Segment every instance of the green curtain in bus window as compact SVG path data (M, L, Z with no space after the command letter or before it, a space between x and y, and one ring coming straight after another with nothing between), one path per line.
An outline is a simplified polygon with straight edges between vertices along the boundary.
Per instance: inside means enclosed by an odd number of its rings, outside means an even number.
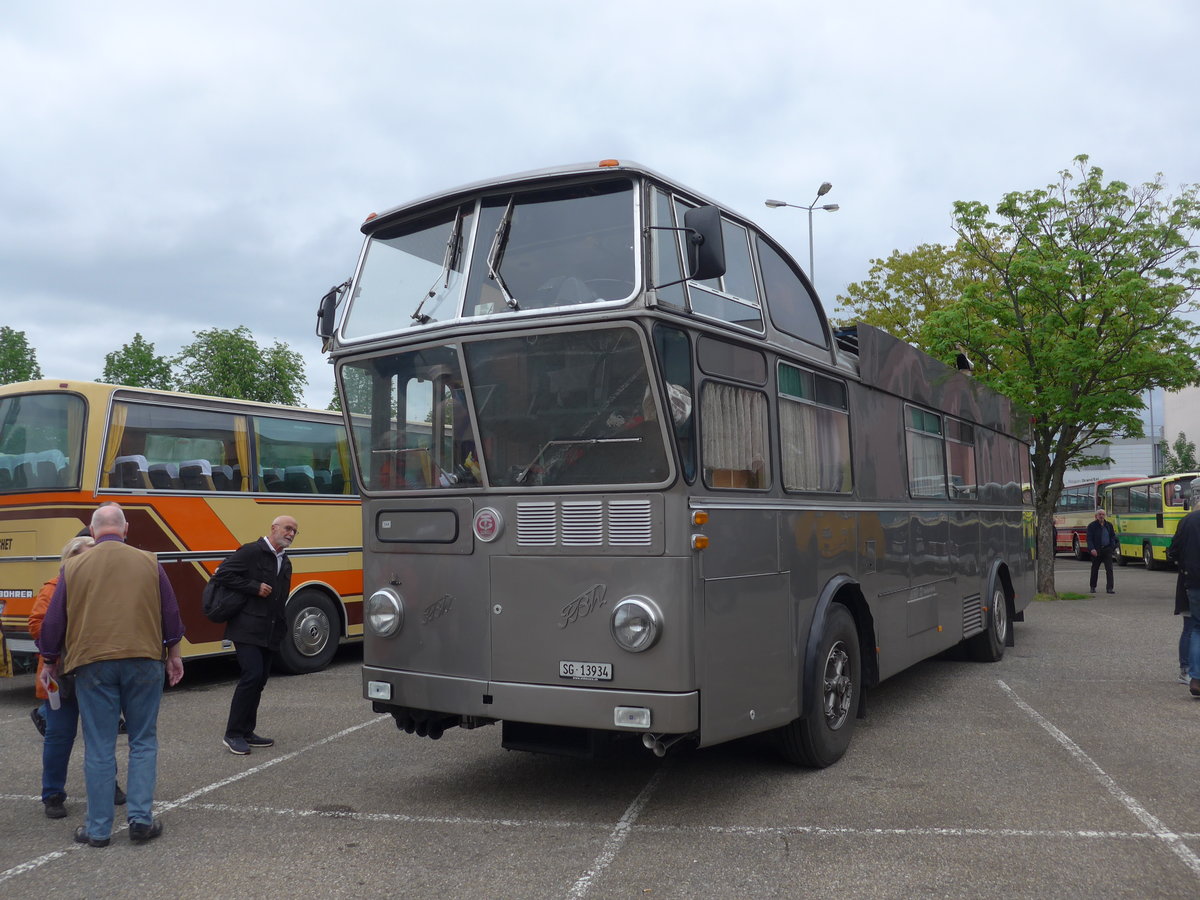
M102 478L101 485L105 487L114 487L112 478L116 460L119 455L128 417L128 409L124 404L114 403L112 407L109 429L103 462Z
M237 489L242 492L249 492L250 456L249 423L244 417L238 416L234 418L235 443L237 456L237 462L240 476L236 481L239 485Z

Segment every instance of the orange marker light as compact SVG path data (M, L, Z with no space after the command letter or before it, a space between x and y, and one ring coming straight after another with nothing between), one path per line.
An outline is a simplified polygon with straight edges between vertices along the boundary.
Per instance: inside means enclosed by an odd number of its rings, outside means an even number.
M613 159L605 159L598 162L598 167L616 167L620 165L619 160Z
M702 510L693 511L691 520L693 525L705 525L709 520L709 512Z
M367 216L364 220L364 224L372 220L377 217L379 213L373 212Z
M691 540L691 545L694 550L703 550L709 546L709 538L704 535L692 535Z

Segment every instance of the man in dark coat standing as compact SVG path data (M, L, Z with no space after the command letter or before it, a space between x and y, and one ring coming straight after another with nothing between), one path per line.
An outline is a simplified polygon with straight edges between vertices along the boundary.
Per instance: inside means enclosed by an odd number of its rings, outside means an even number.
M1115 531L1111 523L1106 520L1105 510L1097 508L1093 522L1088 524L1086 532L1087 546L1091 557L1090 590L1095 593L1097 586L1098 571L1101 564L1105 567L1107 593L1114 594L1113 557L1117 542Z
M1192 697L1200 698L1200 633L1197 629L1200 613L1200 509L1194 509L1178 523L1175 534L1167 552L1168 558L1176 561L1187 596L1192 622L1189 653L1189 690Z
M243 545L220 566L213 578L225 586L245 596L246 601L241 610L226 624L225 639L233 642L241 674L233 695L223 743L235 755L248 755L254 747L263 748L273 746L273 739L256 734L257 714L263 690L268 679L273 655L279 649L285 630L284 610L290 591L292 568L285 552L298 534L296 519L285 515L274 519L268 536Z

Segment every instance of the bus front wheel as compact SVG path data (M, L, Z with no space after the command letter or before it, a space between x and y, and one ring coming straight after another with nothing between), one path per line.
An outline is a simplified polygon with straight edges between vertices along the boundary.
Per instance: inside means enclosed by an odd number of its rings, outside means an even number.
M340 632L340 620L332 602L325 594L315 590L302 590L288 604L285 614L286 631L279 653L280 666L287 672L293 674L303 674L320 670L326 667L332 659L337 649Z
M832 765L844 754L850 742L855 724L861 684L861 659L857 627L849 610L841 603L832 603L826 614L823 633L817 651L820 663L816 678L804 686L809 695L811 712L782 727L779 733L784 757L790 762L814 768L822 768Z
M1079 537L1076 533L1072 538L1072 552L1076 559L1080 561L1087 561L1089 558L1089 553L1080 545Z
M1156 570L1160 568L1160 564L1153 554L1152 545L1148 542L1143 542L1142 555L1143 561L1147 570Z

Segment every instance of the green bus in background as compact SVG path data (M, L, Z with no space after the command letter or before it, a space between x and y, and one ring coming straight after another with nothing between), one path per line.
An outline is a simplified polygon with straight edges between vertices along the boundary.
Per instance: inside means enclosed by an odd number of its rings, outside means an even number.
M1118 539L1117 563L1124 566L1129 560L1140 558L1151 571L1166 566L1166 550L1180 521L1194 506L1193 483L1200 473L1182 473L1134 480L1105 486L1103 504L1117 533Z

